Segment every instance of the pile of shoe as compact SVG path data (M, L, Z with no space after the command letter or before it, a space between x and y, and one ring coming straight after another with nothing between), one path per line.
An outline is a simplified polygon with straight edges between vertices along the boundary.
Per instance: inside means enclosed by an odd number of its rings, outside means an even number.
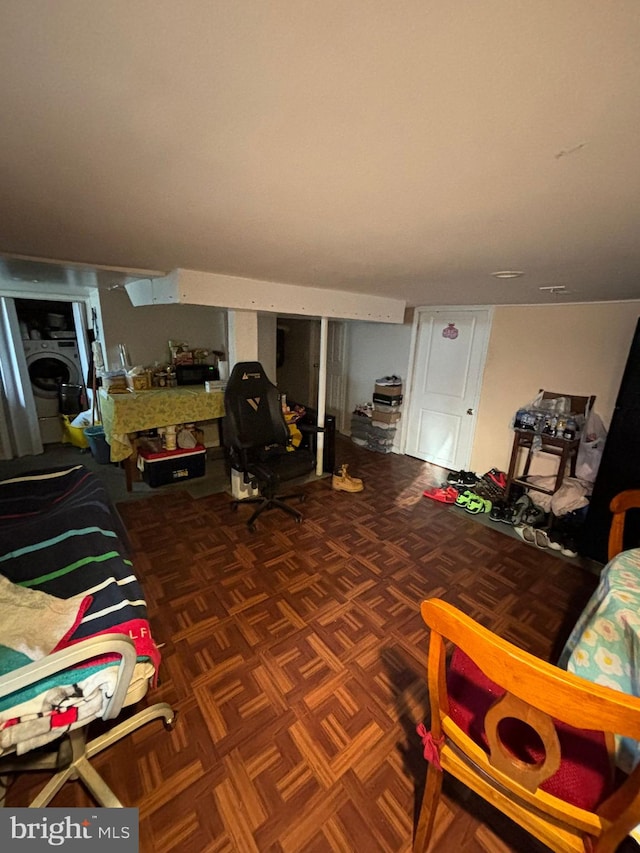
M526 542L542 549L550 549L558 551L568 557L575 557L578 555L577 546L574 539L556 530L548 530L525 525L514 528L515 532Z
M499 501L503 498L506 485L506 474L493 467L480 478L475 472L463 470L449 472L447 476L447 481L437 488L428 489L423 492L424 496L443 503L454 504L464 509L471 514L492 513L495 501ZM496 517L492 520L507 520Z
M456 504L458 498L461 492L467 490L476 483L479 479L475 473L462 470L461 471L451 472L447 477L447 481L442 483L440 487L436 487L427 489L423 492L423 496L439 502L450 504Z
M423 495L428 498L444 503L455 505L464 509L471 514L477 514L491 511L491 501L476 493L475 488L480 479L475 472L461 470L448 473L447 483L442 483L441 487L424 490Z
M541 549L550 549L560 551L564 556L571 557L577 556L577 550L574 537L569 529L560 525L551 529L548 526L550 516L543 508L534 504L528 494L523 494L514 504L501 510L503 517L492 517L492 520L503 521L513 524L515 533L525 542ZM501 509L493 511L499 516Z
M489 517L493 521L506 523L515 527L541 527L547 522L547 514L543 508L535 504L527 494L523 492L518 496L513 495L512 499L508 502L501 500L495 502Z
M367 447L372 428L373 405L371 403L357 404L351 418L351 440L359 446Z

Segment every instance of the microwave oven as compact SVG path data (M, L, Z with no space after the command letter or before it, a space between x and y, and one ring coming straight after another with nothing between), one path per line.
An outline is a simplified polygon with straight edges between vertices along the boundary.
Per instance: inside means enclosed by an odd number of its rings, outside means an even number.
M203 385L206 380L219 380L219 371L216 366L208 364L181 364L176 366L176 377L178 385Z

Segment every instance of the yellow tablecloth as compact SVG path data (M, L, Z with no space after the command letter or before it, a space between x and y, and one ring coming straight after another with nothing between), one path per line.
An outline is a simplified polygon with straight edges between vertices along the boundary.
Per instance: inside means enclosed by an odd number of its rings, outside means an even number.
M109 395L104 389L99 389L101 417L106 439L111 448L110 458L113 463L129 457L133 451L128 434L169 425L216 419L224 416L224 392L206 392L202 386L184 386L176 388L167 388L113 395Z

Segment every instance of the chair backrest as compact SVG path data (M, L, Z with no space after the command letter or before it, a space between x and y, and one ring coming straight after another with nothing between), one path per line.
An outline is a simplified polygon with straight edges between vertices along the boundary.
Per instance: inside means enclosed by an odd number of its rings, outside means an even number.
M610 503L610 510L612 514L612 519L609 533L608 546L608 559L610 560L625 549L624 539L626 515L627 511L640 509L640 490L633 489L625 490L614 496Z
M575 396L558 392L547 391L541 388L539 392L542 396L542 400L564 397L570 398L571 404L571 413L587 415L592 409L595 402L596 396Z
M613 792L613 773L593 810L558 797L557 772L568 744L573 741L579 763L586 758L590 736L601 731L599 755L603 755L607 774L607 749L613 757L614 733L638 739L640 732L640 700L610 688L595 684L543 661L505 641L444 601L433 599L422 602L421 614L430 631L428 674L431 714L431 735L436 743L441 740L440 760L443 767L555 850L584 850L582 839L585 832L598 839L593 850L614 851L617 845L640 820L640 766ZM458 653L483 675L474 684L484 692L485 716L478 707L473 708L471 725L467 730L457 722L452 671L460 684L466 683L453 666L447 667L445 641L453 643ZM531 729L538 735L532 739L541 747L537 761L526 758L513 738L531 742ZM484 742L481 746L473 732L484 731Z
M259 449L267 446L278 445L286 446L289 441L289 431L282 412L279 390L268 378L261 364L257 362L238 362L233 367L225 391L225 408L224 441L227 447L243 450Z

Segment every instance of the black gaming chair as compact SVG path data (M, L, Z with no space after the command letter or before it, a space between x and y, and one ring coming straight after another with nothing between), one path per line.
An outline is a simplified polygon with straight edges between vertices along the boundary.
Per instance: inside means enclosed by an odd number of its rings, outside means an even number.
M257 362L237 362L233 368L225 392L225 416L223 424L223 438L231 467L244 475L244 482L258 488L259 496L234 500L232 505L235 510L240 504L253 503L259 504L247 522L249 530L255 530L255 519L265 510L278 508L292 515L298 523L302 521L302 514L284 502L295 497L302 501L306 498L303 493L277 495L279 483L308 475L315 467L315 457L309 449L292 449L289 431L282 412L279 390L267 377L261 364Z

